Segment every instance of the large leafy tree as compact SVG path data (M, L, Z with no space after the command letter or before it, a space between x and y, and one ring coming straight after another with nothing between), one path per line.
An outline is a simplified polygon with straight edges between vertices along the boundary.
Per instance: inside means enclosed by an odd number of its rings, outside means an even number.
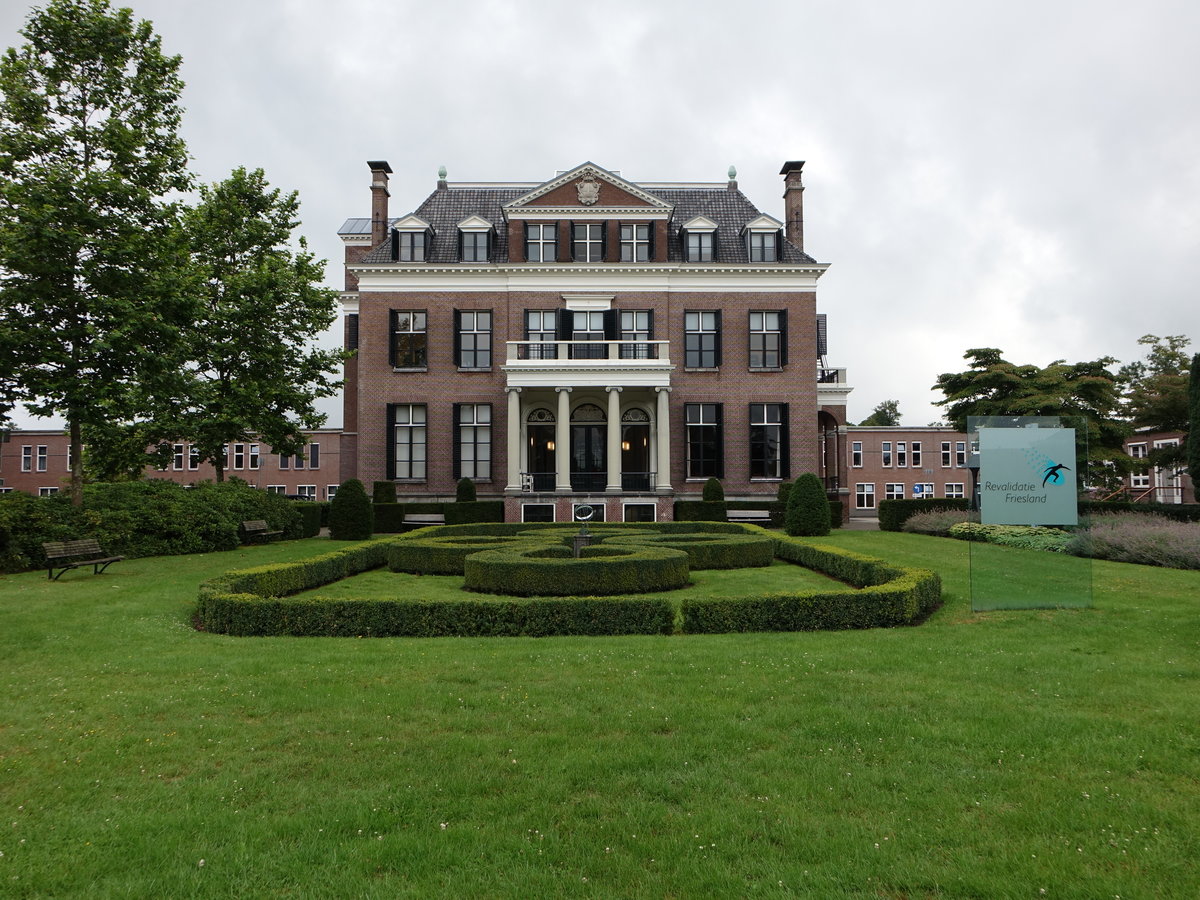
M1044 367L1014 364L1004 359L1001 351L993 348L969 349L964 357L972 362L965 372L940 374L934 387L946 396L935 404L946 407L948 420L959 430L966 431L968 416L1056 416L1083 417L1087 423L1089 465L1088 482L1098 486L1114 485L1128 465L1128 458L1123 451L1123 441L1127 428L1118 417L1121 405L1120 381L1109 369L1116 361L1109 357L1071 364L1059 359Z
M1178 335L1163 337L1144 335L1137 343L1147 347L1146 358L1121 367L1118 374L1125 386L1125 411L1134 427L1166 432L1188 432L1189 424L1188 386L1189 382L1189 357L1185 350L1190 341L1186 336ZM1184 463L1186 446L1182 445L1161 448L1152 452L1148 463L1159 466L1178 466Z
M270 188L262 170L235 169L225 181L200 188L200 203L184 212L183 222L190 253L193 320L184 335L188 360L186 388L166 409L155 410L162 436L190 441L201 461L210 461L223 481L227 444L260 438L282 454L300 453L306 440L302 431L322 426L326 417L315 410L314 400L334 394L341 381L334 377L346 355L340 350L323 350L312 345L312 338L331 324L337 316L337 292L320 286L324 266L308 251L303 237L294 251L289 244L299 223L297 194Z
M149 22L135 21L129 9L112 10L106 0L53 0L32 12L22 30L25 45L8 50L0 61L0 359L0 408L21 400L36 414L62 416L68 423L72 449L71 496L76 505L82 503L82 435L85 428L136 418L146 393L171 393L180 373L178 327L188 314L177 280L181 251L173 207L163 198L190 187L185 146L179 134L180 58L165 55Z
M876 406L870 415L859 424L863 426L900 426L900 414L897 400L885 400Z

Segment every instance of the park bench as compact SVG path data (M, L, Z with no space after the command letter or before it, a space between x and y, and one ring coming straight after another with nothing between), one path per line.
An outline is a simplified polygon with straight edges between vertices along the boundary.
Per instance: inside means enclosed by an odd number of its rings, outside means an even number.
M122 556L105 556L97 540L89 538L77 540L46 542L42 545L48 568L48 579L56 580L67 570L81 566L92 565L95 574L99 574L112 563L126 559ZM54 569L61 569L58 573L54 575Z
M249 520L242 522L241 526L244 537L245 543L266 543L279 538L284 534L282 530L268 530L268 523L264 520Z
M403 524L406 530L445 524L445 514L437 513L435 514L406 514L403 519Z
M770 511L766 510L732 510L727 510L727 521L734 523L769 525L771 521Z

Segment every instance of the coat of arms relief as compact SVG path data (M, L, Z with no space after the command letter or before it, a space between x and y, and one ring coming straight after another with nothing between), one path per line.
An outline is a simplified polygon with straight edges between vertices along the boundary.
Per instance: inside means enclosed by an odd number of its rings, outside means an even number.
M588 206L595 204L599 200L600 189L601 185L591 173L588 173L583 176L577 184L577 189L579 202L583 205Z

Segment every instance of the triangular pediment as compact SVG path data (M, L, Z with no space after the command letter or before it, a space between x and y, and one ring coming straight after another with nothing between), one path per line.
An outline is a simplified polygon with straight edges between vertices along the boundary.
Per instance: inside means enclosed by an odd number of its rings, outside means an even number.
M431 228L428 222L414 214L410 214L393 222L393 228L399 231L421 231Z
M770 231L777 230L783 227L783 223L771 216L766 214L762 214L744 225L743 231Z
M492 223L488 220L478 215L473 215L457 223L457 229L465 231L487 231L492 229Z
M505 214L519 216L523 213L613 211L649 213L656 218L669 216L672 206L621 177L592 163L588 162L560 175L505 205Z
M705 232L715 231L718 227L718 223L711 219L703 215L697 215L680 226L686 231Z

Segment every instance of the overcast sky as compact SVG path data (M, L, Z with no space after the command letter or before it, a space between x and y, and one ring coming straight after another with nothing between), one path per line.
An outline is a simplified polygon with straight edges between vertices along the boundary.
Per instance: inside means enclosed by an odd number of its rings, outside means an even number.
M762 211L783 219L781 163L805 159L805 250L831 267L819 282L818 310L829 314L829 362L850 372L849 418L857 423L884 399L898 399L904 424L925 425L941 416L932 387L939 373L964 369L967 348L998 347L1016 363L1142 358L1138 336L1186 334L1200 351L1200 8L1196 0L991 2L753 2L617 0L591 6L551 0L386 0L138 0L133 11L153 22L168 52L183 56L185 136L200 179L218 181L237 165L263 168L274 186L300 191L304 234L327 265L327 284L342 287L338 227L347 216L369 216L368 159L388 159L393 169L391 213L411 212L434 187L439 165L447 165L450 181L543 181L588 159L635 181L724 181L732 163L743 191ZM31 4L12 0L0 5L0 46L14 46Z

